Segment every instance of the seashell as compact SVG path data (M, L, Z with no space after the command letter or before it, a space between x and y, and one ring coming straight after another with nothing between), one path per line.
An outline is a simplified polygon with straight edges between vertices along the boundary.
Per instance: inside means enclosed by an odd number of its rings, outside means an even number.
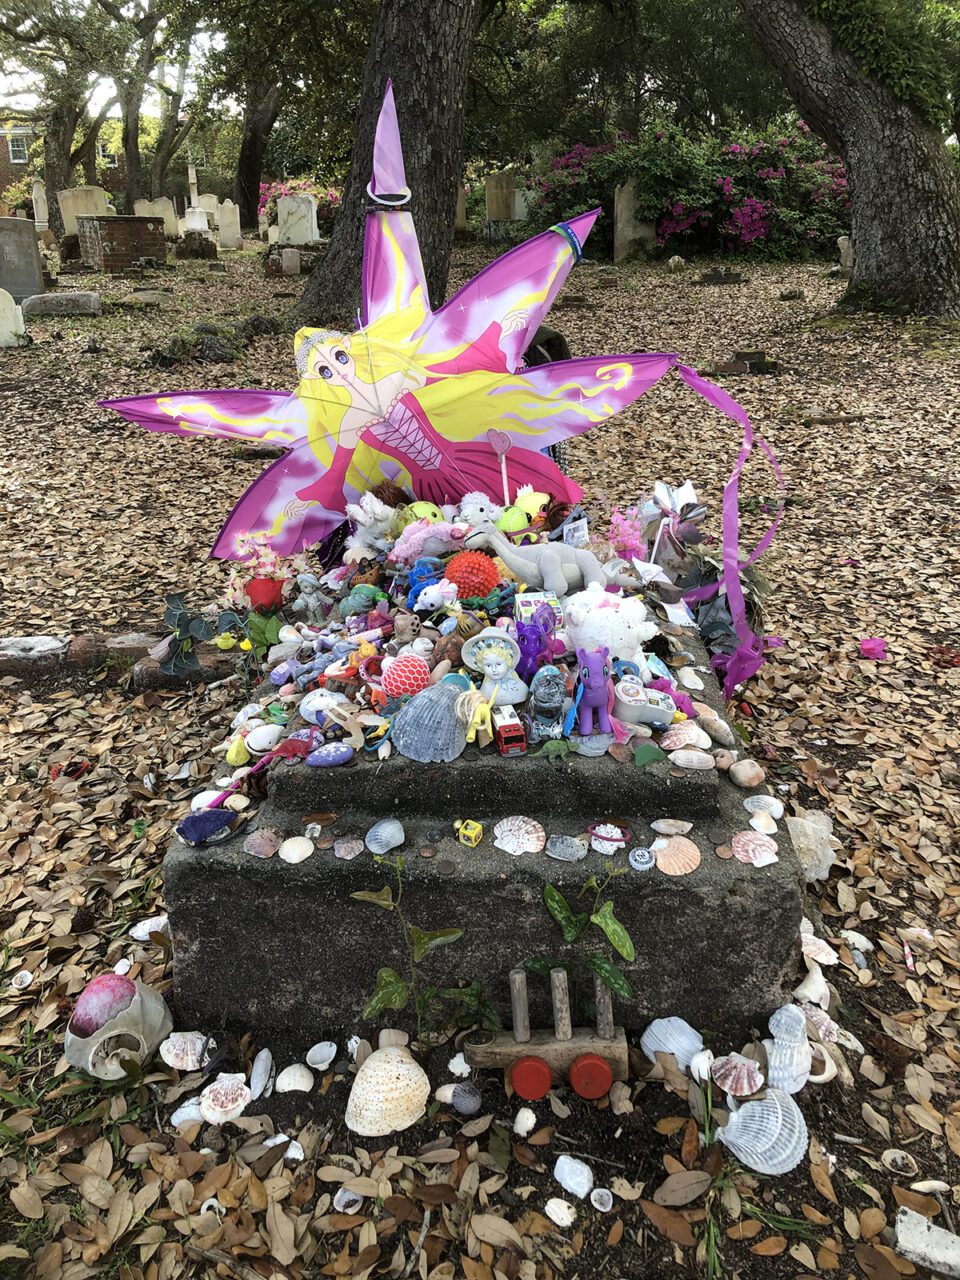
M396 750L402 755L422 763L439 762L449 763L462 754L466 743L466 730L456 717L454 707L462 691L457 683L441 681L418 694L403 706L394 718L391 740Z
M596 1187L590 1194L590 1200L591 1204L598 1212L607 1213L612 1210L614 1202L614 1198L612 1193L609 1189L601 1187Z
M703 751L708 751L712 744L711 738L690 719L668 728L661 738L659 744L662 750L669 752L681 750L687 748L696 748Z
M342 1185L335 1195L333 1201L333 1207L336 1212L351 1214L356 1213L362 1205L364 1197Z
M952 1191L951 1185L942 1180L934 1179L926 1179L911 1183L910 1189L923 1194L944 1194Z
M551 1198L545 1203L544 1210L547 1217L558 1226L562 1228L570 1228L576 1220L577 1212L574 1206L567 1201L560 1198Z
M651 1062L656 1062L656 1052L667 1053L674 1055L680 1069L686 1071L693 1057L704 1048L702 1038L698 1032L681 1018L674 1016L655 1020L649 1024L641 1038L640 1045L642 1051Z
M689 1066L689 1073L692 1079L698 1084L704 1084L709 1078L714 1056L713 1052L708 1049L702 1049L692 1057Z
M199 1097L187 1100L183 1103L170 1115L169 1120L173 1126L178 1127L194 1123L202 1123L204 1119Z
M820 964L834 965L839 963L839 954L824 940L811 933L801 932L800 940L803 955L810 958Z
M482 1095L476 1085L469 1081L456 1084L452 1091L451 1102L455 1110L463 1116L471 1116L477 1114L482 1104Z
M586 1163L576 1158L566 1155L560 1155L556 1160L553 1172L554 1177L567 1192L581 1199L585 1198L593 1188L594 1182L594 1176L592 1171Z
M525 853L537 853L542 851L546 843L546 832L540 823L533 819L520 815L512 815L500 820L494 828L494 846L514 856L519 856Z
M746 789L761 785L764 781L766 776L763 769L754 760L746 759L738 761L730 767L729 772L730 779L736 786Z
M434 1092L434 1096L437 1101L445 1105L451 1105L454 1092L458 1084L448 1083L438 1087Z
M765 813L775 820L782 819L784 812L784 807L781 801L775 797L764 794L757 794L746 797L743 802L743 808L752 814Z
M756 1093L763 1087L764 1079L763 1074L755 1061L738 1053L732 1053L714 1060L711 1069L711 1076L718 1086L727 1094L735 1098L742 1098Z
M804 1013L809 1030L812 1030L822 1044L837 1043L840 1029L838 1025L827 1012L815 1005L808 1002L800 1006Z
M197 794L191 801L191 812L200 812L210 807L221 793L216 790L208 789Z
M378 1048L397 1047L406 1047L409 1043L409 1034L399 1029L391 1028L384 1028L379 1032L378 1039Z
M918 1165L910 1153L900 1149L889 1148L885 1150L880 1157L882 1165L889 1171L901 1177L915 1177L919 1171Z
M786 1004L775 1010L768 1020L768 1027L773 1036L782 1043L799 1044L806 1042L805 1016L802 1009L793 1004Z
M532 1133L537 1124L537 1118L533 1110L527 1107L522 1107L518 1111L514 1121L513 1129L514 1133L521 1137L525 1137Z
M283 734L283 728L279 725L261 725L251 730L244 739L247 750L254 755L262 755L276 747L279 743Z
M448 1061L447 1068L450 1073L459 1078L464 1079L470 1075L471 1068L467 1062L463 1053L459 1052L452 1058Z
M546 845L546 855L558 861L573 863L581 860L587 856L588 848L584 842L574 837L566 835L553 835L548 838Z
M816 961L805 957L805 962L808 971L807 976L794 990L792 994L801 1004L807 1002L819 1005L825 1009L829 1007L829 990L821 969Z
M196 1071L206 1064L216 1051L216 1042L204 1033L198 1032L173 1032L159 1045L159 1052L162 1059L166 1064L180 1071Z
M203 1120L212 1125L221 1125L237 1118L245 1109L251 1100L251 1093L242 1074L220 1073L217 1078L202 1091L199 1098L200 1109Z
M740 862L760 867L772 864L778 861L777 853L778 845L768 836L752 830L735 833L730 842L734 855Z
M611 823L603 823L593 826L590 830L590 846L593 850L606 856L611 856L621 849L625 847L629 832L625 832L621 827Z
M280 845L277 851L277 856L286 863L295 864L301 862L312 855L315 846L312 840L304 836L286 838Z
M733 748L737 741L736 736L730 726L718 717L713 715L701 714L697 719L696 723L708 736L713 742L724 748Z
M731 1111L727 1125L719 1130L720 1140L742 1164L755 1172L772 1176L785 1174L797 1166L805 1155L808 1143L808 1132L803 1116L792 1097L774 1087L768 1087L764 1098L739 1105L731 1098Z
M237 729L251 719L259 717L261 713L261 708L259 704L255 703L248 703L238 711L231 723L231 729Z
M806 1018L801 1008L792 1004L783 1006L772 1015L768 1024L775 1038L762 1041L767 1055L767 1069L766 1076L768 1085L789 1094L797 1093L804 1087L811 1073L812 1063L812 1052L806 1037Z
M811 1046L812 1062L811 1070L807 1083L820 1085L828 1083L837 1077L838 1071L837 1061L824 1045Z
M668 836L677 835L685 835L693 829L693 823L685 820L669 819L661 819L650 823L651 828L660 835Z
M325 1070L334 1062L337 1052L337 1046L335 1042L318 1042L309 1049L305 1056L305 1061L308 1066L319 1071Z
M695 691L702 691L705 687L703 680L693 671L688 667L683 667L678 670L676 674L677 681L683 688Z
M767 813L761 811L753 815L749 821L749 826L754 830L764 834L772 836L777 833L778 829L776 821Z
M312 1089L314 1082L314 1076L308 1067L300 1063L294 1063L287 1067L277 1075L274 1087L276 1093L297 1092L308 1092Z
M19 991L26 989L33 980L33 974L28 970L24 969L17 972L10 981L10 985L14 990Z
M28 985L33 976L29 971L23 970L11 980L11 985L16 989L21 989ZM113 972L120 975L125 975L129 973L133 966L133 962L127 958L122 958L114 967ZM16 985L19 978L20 986Z
M407 1049L397 1046L377 1050L368 1056L357 1072L347 1103L345 1121L348 1128L361 1136L378 1137L408 1129L423 1116L430 1093L429 1078Z
M333 849L335 857L342 860L350 861L362 854L364 847L364 841L355 837L338 837L334 842Z
M169 919L167 913L162 913L137 922L128 931L128 936L141 943L149 942L151 934L158 933L169 937Z
M665 874L672 876L681 876L691 873L700 865L701 859L700 850L694 842L683 836L676 836L656 841L651 847L656 857L657 868Z
M656 864L656 855L651 848L637 847L628 852L628 864L634 871L643 872L651 870Z
M368 849L376 855L383 854L401 846L406 838L402 823L396 818L384 818L375 823L367 832L364 841Z
M172 1017L163 996L151 987L111 971L94 977L80 994L65 1032L64 1055L69 1063L102 1080L121 1080L127 1075L127 1060L132 1059L142 1066L152 1058L159 1045L172 1031Z
M247 836L243 843L244 851L258 858L270 858L278 851L282 843L281 835L273 829L263 828L254 831Z
M275 1074L275 1067L272 1053L267 1047L259 1051L254 1059L251 1070L249 1084L252 1100L272 1096Z
M670 762L680 768L691 770L706 770L715 768L714 758L711 753L692 749L670 751L669 756Z
M860 950L862 952L869 953L875 950L873 942L863 934L849 929L839 930L839 936L852 948Z

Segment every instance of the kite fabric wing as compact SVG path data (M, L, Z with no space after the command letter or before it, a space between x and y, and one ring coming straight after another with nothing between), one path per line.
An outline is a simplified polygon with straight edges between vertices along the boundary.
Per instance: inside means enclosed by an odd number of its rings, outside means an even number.
M297 396L291 393L240 389L183 392L157 396L147 395L98 402L101 407L113 409L128 421L151 431L177 434L190 437L208 436L232 439L257 440L289 448L305 437L306 417L298 411Z

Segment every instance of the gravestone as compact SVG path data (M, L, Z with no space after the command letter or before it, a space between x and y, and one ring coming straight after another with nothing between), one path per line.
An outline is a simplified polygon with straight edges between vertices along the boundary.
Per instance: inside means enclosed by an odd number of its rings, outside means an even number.
M313 244L319 239L315 197L307 194L280 197L278 203L279 243L287 245Z
M852 276L854 267L854 255L852 241L849 236L844 235L837 238L837 246L840 253L840 272L841 278L848 279Z
M18 346L25 333L24 321L21 309L9 292L0 288L0 348Z
M219 219L218 223L220 243L221 248L234 248L236 240L241 237L240 216L239 207L232 201L228 199L219 206Z
M139 217L158 217L163 220L164 234L167 238L176 239L179 235L178 221L175 208L171 199L165 196L153 200L141 199L134 202L134 214Z
M640 251L649 252L656 244L656 228L653 222L636 218L635 184L631 181L616 187L614 201L614 262L619 262Z
M32 200L34 211L34 218L36 229L38 233L48 229L49 210L46 195L45 186L42 180L38 178L33 180L32 191Z
M197 196L196 206L202 209L209 215L208 222L210 228L216 224L218 205L218 200L216 195L212 193L204 193Z
M516 185L514 175L508 172L488 175L485 180L485 203L486 221L491 222L513 221L516 215L515 209Z
M295 248L284 248L281 253L282 267L282 273L286 276L296 276L300 274L301 266L301 256L299 250Z
M268 215L261 212L258 216L258 233L261 240L267 241L270 224Z
M6 290L17 303L32 295L44 292L43 270L37 243L36 229L33 221L17 218L2 218L0 222L0 289Z
M77 290L65 290L56 292L36 295L26 298L22 305L23 315L28 318L39 316L61 316L100 315L102 309L101 296L98 292Z
M280 232L279 225L274 224L267 227L267 241L269 245L273 245L279 243L279 236Z
M198 201L199 201L197 180L195 167L192 165L188 165L188 183L190 198L190 207L196 208L200 207Z
M517 188L514 193L513 212L513 219L516 221L524 221L528 218L529 212L530 192L525 188Z
M101 188L96 186L84 186L57 192L57 198L63 219L65 236L77 235L78 231L77 215L102 216L109 214L107 193Z
M181 237L188 234L199 235L210 238L207 215L203 209L191 206L186 209L184 217L178 220L178 230Z
M455 232L462 233L468 230L466 207L466 188L461 184L458 189L455 223Z

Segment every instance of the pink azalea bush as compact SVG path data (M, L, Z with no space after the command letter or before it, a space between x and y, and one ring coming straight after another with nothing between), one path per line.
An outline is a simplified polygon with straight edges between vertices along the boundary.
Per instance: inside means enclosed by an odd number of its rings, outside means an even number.
M258 216L266 215L270 223L275 223L278 217L277 202L281 196L308 194L314 196L317 202L317 220L321 233L328 233L331 228L342 199L342 194L334 188L328 187L308 177L301 178L284 178L271 183L261 183L259 190Z

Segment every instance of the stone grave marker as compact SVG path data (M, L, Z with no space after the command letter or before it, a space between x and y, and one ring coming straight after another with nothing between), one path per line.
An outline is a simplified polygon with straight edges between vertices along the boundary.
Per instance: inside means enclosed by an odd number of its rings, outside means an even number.
M233 248L237 239L241 237L240 216L239 207L233 201L228 199L219 206L219 235L221 248Z
M282 273L286 276L296 276L300 274L301 266L301 255L297 248L288 247L283 249L281 253L282 267Z
M195 165L188 165L188 183L190 199L190 207L196 208L200 207L198 201L198 189Z
M21 308L15 301L11 294L4 289L0 289L0 348L18 346L25 332L24 321Z
M485 180L485 203L486 221L491 222L513 221L516 215L515 210L516 182L512 173L505 172L488 175Z
M841 278L848 279L852 276L854 267L854 255L852 241L849 236L844 235L837 238L837 246L840 253L840 272Z
M37 232L47 231L49 213L44 182L38 178L35 178L32 185L32 200L34 211L34 219Z
M216 225L218 206L219 203L216 195L212 193L202 193L197 198L196 206L203 210L209 215L208 220L208 228Z
M461 184L458 189L455 224L455 231L460 233L468 231L466 205L466 188Z
M0 289L6 290L17 303L32 295L44 292L43 271L37 241L36 229L33 221L17 218L2 218L0 222Z
M35 295L25 299L22 305L23 315L28 318L38 316L60 316L101 315L101 296L98 292L78 290L65 291Z
M307 194L279 197L278 204L279 243L286 245L314 244L319 238L315 198Z
M107 193L101 188L96 186L84 186L56 192L64 224L64 235L78 235L77 215L104 216L109 213Z
M273 245L279 243L279 236L280 232L279 225L274 224L267 227L267 241L269 245Z
M656 243L656 228L653 222L637 218L635 186L632 181L616 187L614 201L614 262L619 262L639 251L650 252Z
M134 202L134 212L136 216L162 218L164 226L164 234L167 238L176 239L180 235L176 211L171 198L165 196L154 200L141 199Z

